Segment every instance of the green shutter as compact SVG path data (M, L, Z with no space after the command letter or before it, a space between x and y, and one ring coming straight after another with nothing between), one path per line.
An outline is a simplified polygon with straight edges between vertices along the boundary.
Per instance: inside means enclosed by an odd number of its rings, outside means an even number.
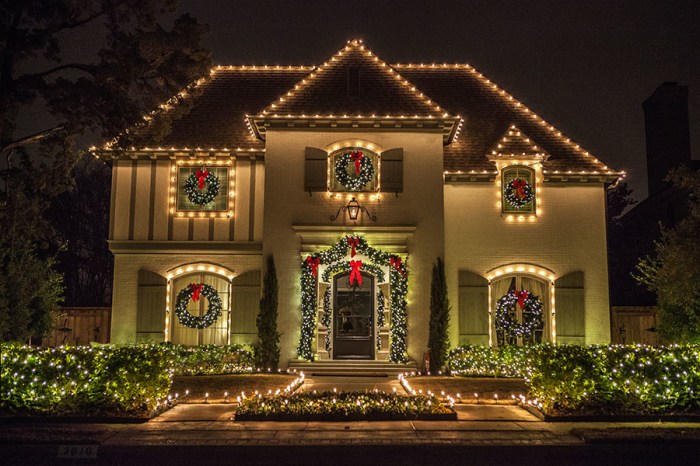
M305 179L304 190L310 192L327 191L327 155L326 151L316 148L310 147L306 147L305 152Z
M403 148L394 148L386 151L381 154L381 183L380 187L382 192L392 192L396 193L403 192Z

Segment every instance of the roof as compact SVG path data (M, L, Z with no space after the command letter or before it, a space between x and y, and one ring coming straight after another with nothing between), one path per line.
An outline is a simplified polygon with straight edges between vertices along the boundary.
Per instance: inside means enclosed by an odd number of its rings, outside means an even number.
M360 41L355 39L318 67L241 66L217 67L183 99L179 99L147 119L153 121L172 119L170 133L158 139L157 125L151 124L136 131L141 145L130 149L153 150L157 146L165 150L194 149L236 151L264 151L265 132L267 127L366 128L373 130L404 128L440 128L445 136L444 168L447 175L471 173L491 176L496 173L496 165L488 156L513 126L544 155L543 169L546 179L582 176L599 176L601 180L612 181L623 174L611 169L468 64L425 65L390 65L380 59ZM352 67L360 70L360 93L353 95L348 90L349 71ZM180 100L188 101L188 106L182 106Z

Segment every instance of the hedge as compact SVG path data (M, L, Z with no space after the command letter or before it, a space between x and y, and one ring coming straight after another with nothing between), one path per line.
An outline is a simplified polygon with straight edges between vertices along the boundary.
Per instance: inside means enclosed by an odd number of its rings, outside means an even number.
M529 388L529 397L534 397L542 410L546 412L579 412L649 414L663 412L680 412L700 409L700 345L675 345L660 347L637 345L597 345L585 346L544 344L522 347L507 347L500 349L475 346L463 346L451 351L449 365L453 374L465 376L523 377Z
M3 413L69 416L128 416L150 414L167 395L170 389L173 375L216 374L252 372L252 352L242 345L189 347L167 344L135 345L104 345L49 348L39 348L16 344L1 344L0 349L0 409Z

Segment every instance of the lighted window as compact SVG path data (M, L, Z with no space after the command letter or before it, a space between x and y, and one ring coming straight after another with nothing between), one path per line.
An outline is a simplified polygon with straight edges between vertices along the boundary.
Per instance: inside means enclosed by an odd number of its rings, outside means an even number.
M535 175L533 170L529 168L520 166L516 166L505 168L502 172L502 211L505 213L535 213L536 193Z
M520 332L510 332L499 329L499 324L494 320L493 327L496 337L496 341L499 347L508 346L517 346L540 343L547 340L546 331L550 325L549 287L548 283L528 275L512 275L493 281L491 285L492 302L491 307L494 311L492 318L496 319L497 314L496 310L503 297L514 292L526 292L523 302L523 308L517 302L508 307L508 317L511 322L519 326L531 322L542 322L537 325L533 325L532 331ZM536 301L541 308L541 318L532 315L532 305Z
M219 212L229 210L229 168L221 166L189 166L185 167L179 167L177 179L177 211L196 211ZM203 205L191 202L185 189L188 179L194 175L196 181L194 189L197 194L206 195L210 187L209 179L213 176L217 178L219 182L219 187L218 192L211 201ZM207 173L209 176L205 180L200 191L199 187L198 171L200 175Z
M192 328L181 324L177 316L173 313L171 320L171 341L176 344L191 345L200 345L209 344L224 345L228 343L228 336L230 324L230 291L229 282L224 276L202 273L196 273L179 277L173 280L170 300L176 304L177 297L181 290L193 283L198 284L202 283L210 285L217 291L222 302L222 313L212 325L203 329ZM193 317L201 317L209 311L209 300L205 297L201 296L196 302L191 298L188 303L187 310Z
M330 156L330 175L329 186L331 191L342 192L359 192L374 191L378 188L379 159L376 154L364 148L358 147L347 147L334 152Z

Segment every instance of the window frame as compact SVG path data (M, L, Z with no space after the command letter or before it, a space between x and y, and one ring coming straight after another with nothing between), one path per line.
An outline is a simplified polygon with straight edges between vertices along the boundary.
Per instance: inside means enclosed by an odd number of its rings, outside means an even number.
M536 173L533 168L523 165L511 165L501 169L501 211L502 215L516 215L521 214L536 215L537 210L536 208L538 193L538 189L536 181ZM517 178L523 179L519 174L519 172L527 173L529 179L527 181L533 189L533 199L529 204L520 208L511 207L505 197L505 190L508 182ZM516 172L516 175L508 180L505 179L511 172Z
M546 292L545 296L537 296L542 303L543 317L543 324L540 330L541 334L539 343L535 336L530 344L541 344L553 341L547 330L552 324L552 318L550 306L550 302L552 290L550 282L534 275L513 273L499 277L491 283L493 284L498 281L507 280L512 283L515 279L514 289L519 290L523 289L522 282L523 278L537 281L545 285ZM516 305L515 308L516 316L516 320L519 324L523 322L523 310ZM495 318L495 312L498 301L502 296L492 296L491 302L490 306L494 313L493 317ZM492 323L496 346L501 347L497 330L494 321ZM515 346L521 347L526 345L521 336L516 338Z
M175 213L182 213L204 212L209 213L226 213L231 211L230 181L232 176L231 172L232 168L228 165L177 165L174 179L175 203ZM219 178L220 184L220 189L217 197L222 197L225 206L216 206L216 199L211 203L201 206L190 202L184 190L186 179L199 169L204 169L209 171L216 170L215 174ZM213 207L206 207L213 203ZM187 170L186 176L182 173Z
M381 155L364 147L354 146L347 146L333 151L328 154L328 191L340 193L357 193L378 192L380 188ZM369 182L370 188L355 191L347 189L336 180L335 171L336 158L347 152L356 150L363 152L363 155L371 157L374 168L374 172L373 179Z

